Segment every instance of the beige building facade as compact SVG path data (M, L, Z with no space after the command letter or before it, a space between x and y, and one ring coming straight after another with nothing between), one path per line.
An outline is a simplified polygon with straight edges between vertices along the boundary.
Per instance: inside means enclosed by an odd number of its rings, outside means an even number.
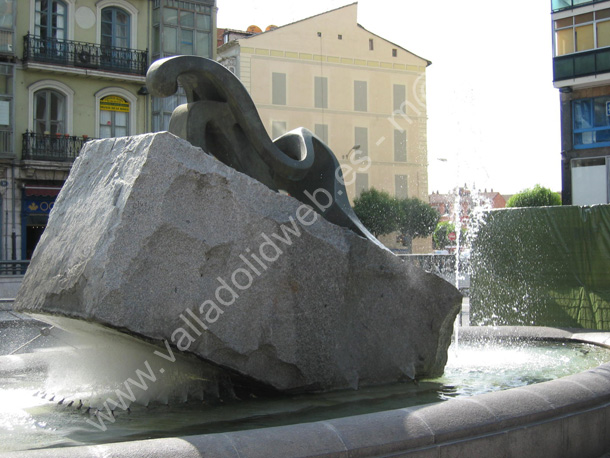
M251 95L269 135L273 138L298 127L308 128L329 145L341 164L350 200L371 187L386 191L397 197L415 197L428 202L426 108L426 88L425 71L430 62L362 27L357 21L357 2L337 9L262 33L231 41L218 48L218 60L237 75ZM390 238L386 244L396 244Z

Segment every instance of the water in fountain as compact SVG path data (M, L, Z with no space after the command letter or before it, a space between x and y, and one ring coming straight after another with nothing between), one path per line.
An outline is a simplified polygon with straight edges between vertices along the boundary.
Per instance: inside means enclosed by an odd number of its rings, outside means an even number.
M469 261L470 249L483 221L483 214L492 208L492 202L484 193L474 187L470 191L465 184L464 188L455 188L453 194L454 200L451 221L455 229L454 275L453 283L462 291L467 291L469 284L470 265ZM462 324L462 312L457 317L454 326L454 340L451 350L458 353L459 347L459 328Z
M98 335L80 337L70 342L84 351L77 351L71 346L20 355L0 357L0 451L21 450L45 447L103 443L157 437L208 433L293 424L406 407L549 380L593 367L610 360L610 352L602 348L580 344L552 343L542 347L534 343L509 347L497 345L487 346L462 341L459 356L451 352L445 375L439 379L356 390L318 394L251 397L233 402L201 402L202 394L209 385L210 374L184 360L168 364L165 378L154 381L137 378L132 369L139 366L146 374L145 361L153 361L152 352L159 351L168 354L168 350L145 343L134 345L133 338L101 331ZM127 411L117 407L113 413L106 411L101 401L112 397L117 400L117 389L127 393L125 382L128 378L147 385L149 389L136 391L133 385L135 399ZM80 398L89 399L80 407Z

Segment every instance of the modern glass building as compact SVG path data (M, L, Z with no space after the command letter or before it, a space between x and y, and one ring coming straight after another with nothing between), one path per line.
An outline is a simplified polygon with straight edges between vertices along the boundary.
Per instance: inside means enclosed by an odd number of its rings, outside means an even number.
M564 204L589 205L610 202L610 1L552 0L553 57L554 85L560 92L561 107L562 163L562 196Z

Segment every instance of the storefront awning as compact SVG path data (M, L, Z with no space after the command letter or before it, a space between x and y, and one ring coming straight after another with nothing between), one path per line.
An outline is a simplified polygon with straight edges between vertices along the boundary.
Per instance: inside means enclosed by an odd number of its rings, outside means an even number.
M41 186L37 186L25 185L25 196L29 197L30 196L39 196L50 197L57 196L61 189L61 187Z

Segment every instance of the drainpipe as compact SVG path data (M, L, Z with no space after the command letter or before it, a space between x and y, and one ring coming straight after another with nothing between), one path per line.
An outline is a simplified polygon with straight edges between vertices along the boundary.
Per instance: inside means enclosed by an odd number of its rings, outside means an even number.
M12 181L12 223L11 246L12 252L11 259L16 261L17 257L17 245L16 241L17 237L16 232L16 220L15 222L16 214L16 189L15 168L15 164L13 160L11 167Z

